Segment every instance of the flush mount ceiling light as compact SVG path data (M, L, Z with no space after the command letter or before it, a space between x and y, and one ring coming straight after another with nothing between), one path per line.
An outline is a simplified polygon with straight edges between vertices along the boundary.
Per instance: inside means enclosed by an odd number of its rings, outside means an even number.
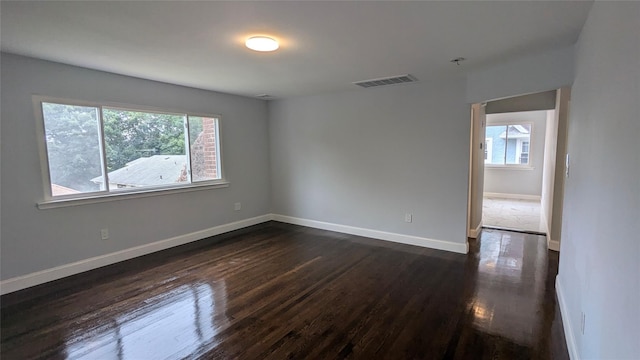
M277 41L272 38L264 36L254 36L247 39L245 43L246 47L250 49L255 51L266 52L274 51L278 49L279 45Z

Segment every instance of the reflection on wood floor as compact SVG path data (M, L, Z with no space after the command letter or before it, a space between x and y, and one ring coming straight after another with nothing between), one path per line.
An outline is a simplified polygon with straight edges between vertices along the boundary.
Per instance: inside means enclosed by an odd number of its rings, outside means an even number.
M273 222L228 235L221 241L171 250L115 265L3 298L1 348L2 359L53 358L66 359L159 359L199 358L212 359L322 359L345 358L370 359L568 359L554 288L558 262L557 253L547 251L544 237L484 229L479 240L471 242L471 251L467 256Z

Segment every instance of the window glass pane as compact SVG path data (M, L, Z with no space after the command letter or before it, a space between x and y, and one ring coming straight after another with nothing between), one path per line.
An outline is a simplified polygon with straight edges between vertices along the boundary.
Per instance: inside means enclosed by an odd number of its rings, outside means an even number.
M218 118L155 112L140 111L98 106L81 106L41 102L52 195L56 196L149 187L159 187L187 185L193 182L219 180L222 176L220 156Z
M486 158L484 163L503 165L508 165L529 164L529 155L531 128L531 124L517 124L511 125L486 126L486 139L487 149L485 153Z
M506 151L506 164L528 164L528 146L530 139L530 135L531 124L524 124L522 125L508 125L508 137ZM523 153L523 149L526 149L525 156L521 156Z
M487 154L491 154L490 160L487 159L486 163L495 164L499 165L504 164L505 154L505 146L507 142L506 137L506 126L486 126L486 134Z
M102 175L102 160L100 146L98 108L92 107L49 103L43 102L42 106L52 195L56 196L98 191L102 188L100 184L91 180Z
M142 112L109 108L103 108L104 135L109 185L110 190L169 185L189 183L185 139L185 115L180 115ZM101 182L105 180L100 178L94 181Z
M189 116L189 134L191 147L190 151L192 176L192 181L204 181L218 179L220 178L219 163L219 153L217 145L217 119L208 117L197 117Z

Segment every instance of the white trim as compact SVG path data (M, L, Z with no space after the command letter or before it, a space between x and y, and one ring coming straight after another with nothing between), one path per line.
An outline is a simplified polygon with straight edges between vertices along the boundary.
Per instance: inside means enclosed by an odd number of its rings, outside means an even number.
M521 152L522 138L515 138L516 140L516 151L515 158L516 164L521 165L522 165L519 161L519 156L520 158ZM526 164L528 165L530 162Z
M542 196L538 195L515 194L506 193L502 193L484 192L483 195L484 198L499 198L506 199L527 200L540 201Z
M487 155L485 160L484 161L485 165L488 164L492 164L493 141L493 139L489 137L486 137L485 140L484 147L484 151L485 151Z
M123 199L124 193L134 194L124 198L133 198L153 196L150 192L181 192L198 190L204 188L228 187L228 182L224 177L222 154L222 145L220 141L220 123L223 117L214 113L209 115L179 110L169 110L141 105L135 105L107 102L100 102L69 99L38 95L32 95L32 100L36 122L36 133L40 140L38 144L44 195L44 200L37 202L38 209L45 209L94 203ZM215 118L216 152L216 165L220 178L211 181L191 182L191 174L189 174L190 184L182 184L151 186L122 191L109 189L109 183L106 158L104 132L104 124L103 117L105 108L133 112L143 112L184 116L186 120L185 136L189 138L188 117ZM98 132L100 143L100 153L102 169L102 176L104 180L104 189L76 194L63 195L54 197L51 190L52 185L46 140L46 131L42 106L44 102L64 105L90 107L97 109L98 123ZM186 156L191 169L190 152L190 147L185 147ZM179 188L185 191L175 191Z
M476 228L477 229L469 229L468 233L468 237L476 239L479 235L482 230L482 219Z
M73 275L101 267L170 248L239 229L269 221L273 218L269 214L225 224L202 230L139 246L103 255L90 258L44 270L0 281L0 293L2 295Z
M556 275L555 287L561 315L568 352L571 360L579 360L580 358L578 354L576 343L574 335L575 333L573 330L569 317L569 310L566 305L563 288L560 279L559 275Z
M528 152L526 153L529 157L528 161L525 165L520 162L520 158L522 154L522 147L525 139L523 138L517 138L516 147L516 154L515 159L518 165L531 167L531 158L530 160L531 152L531 139L529 138L526 139L526 142L528 142L529 146Z
M541 201L541 218L544 224L544 228L546 232L547 236L547 243L549 246L549 240L551 236L551 229L549 225L550 225L548 221L545 213L543 204L542 203L542 198Z
M137 198L149 197L180 193L229 187L229 183L225 180L219 180L214 183L199 183L169 187L150 187L140 190L116 192L104 193L100 193L97 195L90 195L83 197L67 198L39 201L36 206L41 210L48 209L98 203Z
M97 101L93 100L75 99L36 94L32 95L32 101L35 101L38 107L37 103L44 102L49 102L68 105L95 107L101 107L114 108L119 110L145 112L160 113L175 115L189 115L193 117L209 117L221 120L221 114L196 112L180 108L168 108L136 104L98 100Z
M512 164L502 165L504 164L494 164L486 163L485 169L498 170L506 170L531 171L535 169L536 168L530 165Z
M151 243L106 254L4 280L0 282L0 295L6 294L98 268L152 253L217 235L273 220L293 224L388 241L465 254L469 251L468 241L461 243L439 240L362 228L298 218L275 214L268 214L256 217L233 222Z
M272 220L297 225L332 231L371 238L423 247L465 254L469 251L468 241L461 243L457 243L449 241L431 239L409 235L400 234L338 224L299 218L276 214L272 214Z
M547 246L549 250L558 251L559 253L560 249L560 241L558 240L552 240L551 237L551 228L545 214L544 209L542 209L541 214L542 219L545 225L546 234L547 242Z

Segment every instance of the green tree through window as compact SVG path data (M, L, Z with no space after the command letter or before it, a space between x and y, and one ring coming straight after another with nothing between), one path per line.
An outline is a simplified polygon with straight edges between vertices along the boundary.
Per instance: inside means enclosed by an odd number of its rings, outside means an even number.
M42 102L42 108L51 191L53 196L150 186L166 186L197 181L211 181L220 179L217 118L104 107ZM108 173L109 184L105 183L104 172Z
M155 155L185 155L185 115L179 115L142 112L105 108L103 110L104 133L108 172L124 167L128 163L139 158Z

